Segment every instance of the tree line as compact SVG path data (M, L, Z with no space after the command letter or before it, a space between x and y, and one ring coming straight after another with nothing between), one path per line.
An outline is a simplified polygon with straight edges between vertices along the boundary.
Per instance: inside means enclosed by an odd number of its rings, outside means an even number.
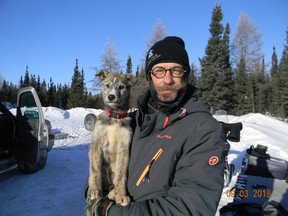
M199 95L205 102L213 113L217 110L221 109L226 110L228 114L241 115L253 112L257 112L265 114L269 114L280 117L288 117L288 28L286 32L286 42L279 61L275 47L272 47L273 53L270 60L272 65L269 68L261 51L262 42L261 35L254 24L249 18L247 14L240 14L236 28L234 38L230 40L230 26L228 22L225 25L221 24L224 16L221 7L218 3L213 9L209 29L210 35L205 48L205 53L203 57L199 58L200 69L193 62L191 65L191 70L189 82L197 87L200 91ZM9 101L16 102L16 95L19 88L27 86L33 86L37 91L40 99L43 106L53 106L65 109L69 109L75 107L89 107L103 109L103 104L100 90L93 94L86 87L84 70L79 70L77 58L71 82L71 85L63 84L54 84L51 77L49 83L40 80L41 77L29 74L28 65L23 79L21 75L19 85L9 83L4 79L0 93L0 97L2 101ZM147 82L145 76L144 61L138 64L136 71L132 71L132 57L128 56L126 64L126 71L122 71L120 62L117 57L118 53L114 48L111 43L106 43L106 49L101 59L102 64L99 69L95 68L95 75L103 68L111 72L117 72L131 74L135 76L136 80L136 87L132 88L131 97L131 107L137 107L137 97L144 92L147 87ZM156 42L162 39L166 36L165 29L162 23L158 20L156 23L151 37L147 44L147 50ZM100 85L95 76L94 84L95 90L100 89ZM146 50L143 55L143 59L145 59Z

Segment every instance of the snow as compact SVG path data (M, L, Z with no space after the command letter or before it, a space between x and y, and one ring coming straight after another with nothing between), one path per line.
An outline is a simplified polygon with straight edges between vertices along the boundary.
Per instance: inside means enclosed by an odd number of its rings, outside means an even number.
M22 174L16 170L0 176L0 216L29 216L33 215L42 216L79 216L84 215L85 200L84 199L84 187L88 172L89 165L88 158L88 152L91 133L84 128L84 119L87 114L92 113L99 115L103 110L79 108L75 108L68 110L63 110L52 107L43 108L45 118L51 122L53 133L64 133L69 134L67 138L56 140L53 148L49 153L47 163L45 168L33 174ZM223 116L220 115L214 116L217 120L231 123L242 122L243 126L241 133L241 141L237 143L230 142L231 148L228 157L229 162L235 164L237 173L233 177L231 185L232 187L236 181L237 177L245 151L252 145L262 144L268 146L268 152L271 156L286 159L288 158L288 123L258 113L244 115L239 117L227 115ZM227 203L232 201L233 198L227 196L225 192L230 188L224 188L220 202L219 209Z

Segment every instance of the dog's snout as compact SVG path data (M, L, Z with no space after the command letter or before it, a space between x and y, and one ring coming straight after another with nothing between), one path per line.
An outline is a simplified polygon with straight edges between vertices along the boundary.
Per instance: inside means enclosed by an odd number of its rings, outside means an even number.
M111 102L114 98L115 100L115 95L110 94L109 93L108 98Z

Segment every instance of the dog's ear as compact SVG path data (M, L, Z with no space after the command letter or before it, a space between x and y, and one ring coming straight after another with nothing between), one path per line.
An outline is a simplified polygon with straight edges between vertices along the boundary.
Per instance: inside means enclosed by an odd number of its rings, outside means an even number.
M105 70L101 70L98 74L95 75L98 76L101 81L103 81L109 74L109 72Z
M136 82L136 78L132 75L126 75L126 77L130 86L134 85Z

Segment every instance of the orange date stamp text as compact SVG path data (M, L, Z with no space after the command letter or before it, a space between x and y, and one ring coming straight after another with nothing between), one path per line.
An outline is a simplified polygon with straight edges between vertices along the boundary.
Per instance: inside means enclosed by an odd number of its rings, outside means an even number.
M244 189L240 190L236 193L235 189L231 189L233 190L227 190L226 192L226 196L228 197L232 197L232 198L236 197L245 198L249 197L256 198L270 198L272 194L272 191L268 189L255 189L252 191L251 191Z

